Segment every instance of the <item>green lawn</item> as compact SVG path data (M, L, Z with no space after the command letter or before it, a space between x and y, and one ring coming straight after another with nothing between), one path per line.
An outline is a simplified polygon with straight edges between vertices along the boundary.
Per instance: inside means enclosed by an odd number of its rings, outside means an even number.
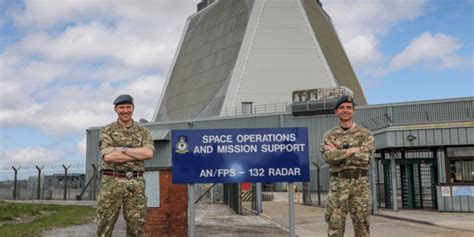
M5 237L13 236L18 237L22 236L26 237L37 236L41 236L41 233L45 230L73 225L78 225L92 221L95 213L95 209L91 207L79 206L71 206L47 204L36 204L14 203L0 201L0 236Z

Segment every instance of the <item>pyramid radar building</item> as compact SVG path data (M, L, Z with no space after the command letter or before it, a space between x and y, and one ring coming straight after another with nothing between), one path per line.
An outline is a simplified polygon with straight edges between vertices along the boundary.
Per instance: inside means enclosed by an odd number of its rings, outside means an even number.
M176 120L185 120L202 117L218 116L250 103L254 106L292 102L292 92L312 88L347 87L353 92L357 104L363 105L367 104L364 94L329 17L318 0L203 0L198 5L198 11L188 18L164 88L153 117L153 122Z

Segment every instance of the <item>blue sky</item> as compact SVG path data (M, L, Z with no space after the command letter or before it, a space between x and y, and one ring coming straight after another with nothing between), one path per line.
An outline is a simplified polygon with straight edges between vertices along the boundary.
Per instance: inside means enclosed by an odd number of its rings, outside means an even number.
M31 0L17 1L0 0L0 114L0 177L2 168L11 173L9 166L34 162L51 163L85 160L85 130L90 127L104 125L115 119L111 102L118 94L129 93L135 96L136 104L135 119L144 118L150 120L172 60L187 17L195 12L197 0L147 0L139 1L127 0L35 1ZM370 104L374 104L474 96L473 61L473 33L474 1L470 0L322 0L323 8L329 13Z

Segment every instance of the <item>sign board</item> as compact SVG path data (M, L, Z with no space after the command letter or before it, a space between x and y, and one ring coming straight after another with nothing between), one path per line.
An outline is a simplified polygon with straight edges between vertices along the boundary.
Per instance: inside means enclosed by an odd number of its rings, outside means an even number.
M253 182L309 182L309 153L307 128L248 128L244 129L214 129L172 130L172 161L173 183L230 183Z
M451 195L451 190L450 186L441 186L441 195L444 197L450 197Z
M474 196L473 193L474 195L473 191L474 187L470 186L453 186L452 188L453 196L457 197L458 196Z

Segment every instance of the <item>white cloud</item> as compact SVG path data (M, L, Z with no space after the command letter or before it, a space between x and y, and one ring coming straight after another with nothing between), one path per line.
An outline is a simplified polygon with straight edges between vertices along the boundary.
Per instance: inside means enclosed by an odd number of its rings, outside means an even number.
M400 0L340 0L334 1L322 0L324 9L330 16L351 62L354 67L367 75L378 77L383 76L389 73L422 63L431 68L443 68L472 64L468 59L458 56L456 51L462 47L461 42L453 36L441 33L434 33L426 32L416 37L402 50L394 55L385 55L381 50L385 38L394 26L402 23L409 25L414 20L423 15L428 8L427 0L416 0L412 1ZM362 81L364 85L369 86L374 83Z
M127 81L123 81L117 86L113 83L102 83L96 87L86 82L69 84L67 83L57 83L57 85L47 86L40 88L34 93L24 95L20 93L22 88L21 85L12 92L11 95L18 93L24 98L25 102L20 104L15 101L15 97L3 99L0 102L2 105L0 116L0 123L3 126L10 126L27 125L37 127L47 134L58 136L73 132L83 132L89 127L105 125L115 119L112 102L118 94L128 93L135 97L136 104L135 119L144 118L150 120L163 86L164 79L161 75L153 74L130 79ZM8 101L18 106L8 106ZM6 94L1 91L2 99ZM37 103L33 101L40 99Z
M0 81L2 88L0 92L0 126L35 126L48 134L58 137L70 133L83 132L87 127L103 125L115 119L112 102L115 97L122 93L129 93L135 97L136 103L135 119L143 118L150 119L162 89L166 72L172 59L187 17L195 11L195 3L188 1L89 1L69 1L59 4L55 1L32 1L26 0L23 9L14 9L14 20L19 31L26 35L16 43L9 45L0 54Z
M31 148L33 147L27 147L27 148L10 151L5 153L6 160L12 162L44 162L57 161L66 158L67 153L63 150L59 150L49 149L41 147Z
M86 21L91 18L106 20L115 19L126 20L130 20L137 23L157 26L156 23L164 23L167 18L170 24L174 23L176 19L183 20L182 13L196 10L196 4L199 0L190 1L188 0L168 0L164 1L148 0L133 1L127 0L103 0L99 1L93 0L69 1L58 3L58 0L45 0L41 1L31 0L26 0L25 3L24 11L16 12L16 22L23 26L30 26L41 29L45 29L53 27L60 22L77 22Z
M138 120L141 118L151 121L152 116L157 104L163 88L164 84L164 78L156 75L148 75L136 79L128 86L121 89L119 94L129 94L134 97L135 105L134 119Z
M330 0L322 0L323 7L330 16L351 62L355 66L365 66L376 63L385 56L380 50L380 44L381 40L389 31L391 27L401 22L413 20L420 16L425 8L426 4L426 0L415 0L411 1L401 0L340 0L336 1Z
M371 64L379 62L383 57L382 53L378 50L378 40L372 35L361 35L356 37L351 40L345 45L346 53L351 56L351 61L355 64L362 67L366 64Z
M166 70L169 65L170 58L175 48L174 42L165 42L155 38L143 38L132 29L114 29L108 28L100 23L92 22L86 25L80 25L67 28L63 33L58 36L51 36L43 32L28 35L23 41L20 46L22 51L29 53L36 53L49 59L59 61L71 61L101 59L111 59L128 66L149 68L149 66Z
M103 55L114 48L115 41L110 41L113 38L104 26L95 22L86 25L72 26L67 28L60 36L51 36L44 32L35 33L27 36L21 43L21 49L26 52L39 53L51 59L85 59L99 57ZM89 50L83 50L87 48Z
M195 11L195 2L182 0L174 1L156 1L152 0L138 1L115 1L110 0L98 1L86 0L82 1L70 1L59 4L55 1L25 1L25 10L16 13L16 23L30 30L30 34L25 38L21 48L27 52L35 52L50 59L59 60L86 60L99 57L111 58L128 66L141 67L158 67L164 70L168 69L170 63L186 20L186 17ZM49 33L53 29L60 29L66 27L63 32Z
M34 115L41 109L41 106L37 104L31 104L30 106L13 109L2 108L1 110L0 117L0 123L2 126L11 125L16 125L21 124L28 123L34 119ZM3 99L2 102L3 104Z
M46 88L43 96L48 100L34 111L30 110L29 116L23 116L23 122L37 127L49 134L58 136L70 132L83 132L89 127L105 125L115 119L112 102L118 94L128 93L135 97L137 107L134 117L135 119L142 118L150 119L157 102L158 97L163 85L163 78L158 75L134 79L124 83L121 87L114 87L107 84L95 89L91 87L82 85L67 86L54 88ZM25 111L17 110L10 116L20 116Z
M455 52L463 46L455 37L440 33L436 33L424 32L419 36L412 40L405 49L404 49L392 59L389 69L391 71L399 70L425 61L428 62L433 62L437 64L436 67L440 65L445 67L452 66L462 63L462 59L454 55Z
M422 14L426 4L426 0L415 0L411 1L401 0L386 0L382 1L378 0L337 0L339 1L323 0L323 7L329 14L334 22L338 31L344 42L360 35L369 34L384 34L388 32L388 28L402 21L409 20L413 20Z
M462 65L474 65L474 57L471 57L471 60L464 58L454 55L446 55L439 60L441 60L440 67L441 68L447 68L454 67Z

